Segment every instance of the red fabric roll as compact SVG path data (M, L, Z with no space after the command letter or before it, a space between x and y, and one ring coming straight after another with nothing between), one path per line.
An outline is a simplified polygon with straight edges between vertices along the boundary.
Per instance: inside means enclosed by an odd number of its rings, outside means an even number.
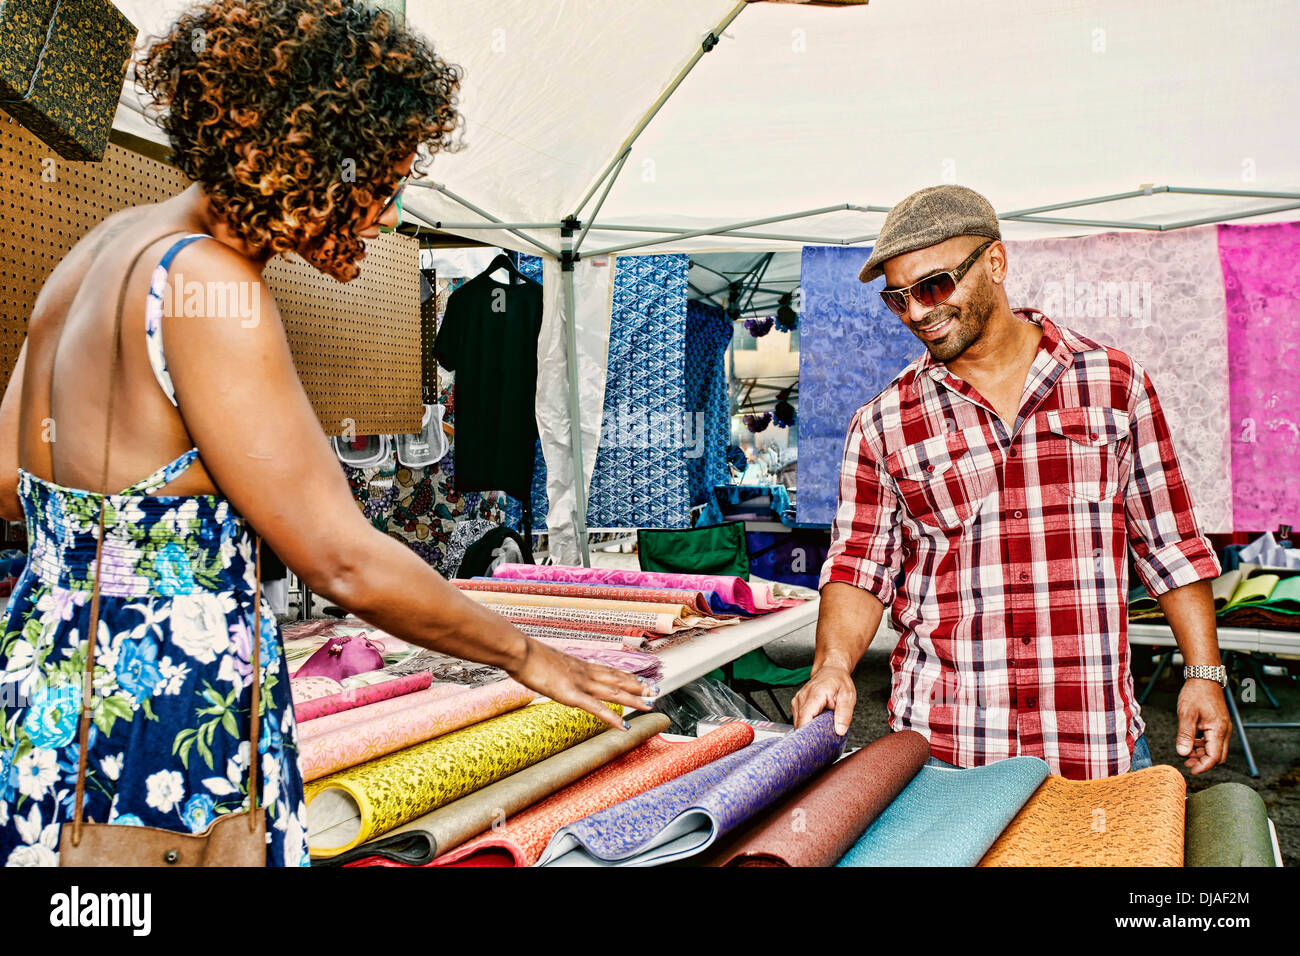
M295 717L299 723L427 689L432 683L432 673L425 671L353 689L311 700L295 705Z

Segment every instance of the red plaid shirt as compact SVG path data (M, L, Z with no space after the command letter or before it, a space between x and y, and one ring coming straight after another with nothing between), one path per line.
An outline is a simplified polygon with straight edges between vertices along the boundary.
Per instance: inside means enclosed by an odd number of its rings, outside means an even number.
M934 756L959 766L975 766L1018 755L1039 755L1057 774L1083 780L1124 773L1144 727L1134 695L1127 638L1128 553L1152 595L1220 574L1217 557L1198 526L1168 427L1149 377L1133 358L1061 328L1034 310L1016 310L1019 317L1042 325L1043 333L1012 430L975 390L926 353L855 414L848 431L832 543L820 583L841 581L871 591L891 612L901 638L891 657L890 725L927 735Z

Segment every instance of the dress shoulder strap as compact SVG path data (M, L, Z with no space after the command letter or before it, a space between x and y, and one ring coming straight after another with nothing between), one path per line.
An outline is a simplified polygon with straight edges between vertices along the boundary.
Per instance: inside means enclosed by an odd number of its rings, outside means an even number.
M210 237L206 234L194 233L183 236L174 242L166 251L152 274L146 309L145 331L148 356L158 383L173 405L177 405L174 388L163 353L161 326L165 311L174 314L175 310L166 308L167 284L168 273L172 260L184 248L198 239ZM184 288L172 288L171 297L173 303L183 301Z

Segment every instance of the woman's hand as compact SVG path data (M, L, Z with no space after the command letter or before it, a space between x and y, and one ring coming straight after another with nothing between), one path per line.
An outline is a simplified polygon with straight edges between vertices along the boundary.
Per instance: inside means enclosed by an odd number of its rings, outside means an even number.
M589 663L559 651L539 641L526 638L527 645L521 665L507 672L518 682L557 702L585 710L617 729L627 729L626 721L607 707L604 702L622 704L640 710L650 710L659 691L642 680L626 673L606 666Z

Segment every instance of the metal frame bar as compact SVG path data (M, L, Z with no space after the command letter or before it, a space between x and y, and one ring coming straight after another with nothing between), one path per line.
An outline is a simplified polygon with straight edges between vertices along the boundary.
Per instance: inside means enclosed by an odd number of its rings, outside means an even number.
M554 258L560 258L559 252L507 223L503 222L500 218L492 215L470 201L460 196L448 188L445 184L429 183L427 188L433 188L450 199L481 216L490 222L520 238ZM411 206L409 201L406 205L427 221L432 218L427 212L423 212L417 207Z
M842 203L835 205L800 211L796 213L765 217L728 224L678 232L675 228L666 230L654 230L673 234L673 238L667 241L676 241L703 236L731 234L749 227L806 218L831 212L846 211L862 211L863 207L859 207L852 204ZM642 242L626 243L608 247L595 251L590 255L604 255L662 243L664 239L655 239Z
M611 189L622 170L627 158L632 150L630 144L618 159L617 164L608 178L604 189L592 212L591 216L579 235L574 245L574 252L577 253L591 228L592 223L602 207Z

